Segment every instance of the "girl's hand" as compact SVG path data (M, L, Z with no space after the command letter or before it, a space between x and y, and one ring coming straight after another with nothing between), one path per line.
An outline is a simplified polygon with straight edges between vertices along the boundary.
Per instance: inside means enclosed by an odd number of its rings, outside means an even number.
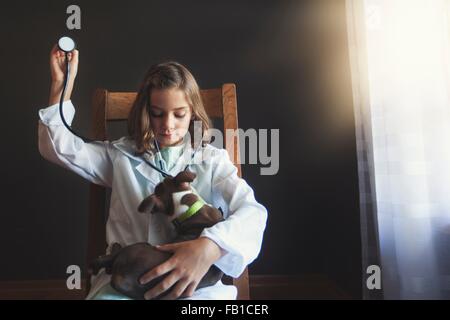
M50 63L51 77L53 82L63 82L66 70L65 59L65 52L60 50L56 44L55 44L50 53ZM78 50L74 50L68 54L70 70L70 77L73 81L76 76L78 68L78 58L79 54Z
M49 99L49 105L53 105L58 103L60 99L63 88L64 81L64 77L66 72L65 59L65 52L60 50L56 44L52 49L50 53L50 68L52 81ZM78 50L74 50L74 51L68 54L69 63L70 69L70 78L67 84L67 88L65 94L64 101L70 100L70 99L78 69L79 54Z
M213 241L205 237L201 237L194 240L157 246L158 250L174 253L171 258L164 263L154 268L142 276L140 280L141 284L145 284L153 279L165 274L168 274L158 285L148 291L145 295L145 299L150 299L158 296L167 290L172 288L168 294L163 297L163 299L176 299L179 297L190 297L194 292L198 284L214 262L220 258L222 254L220 247Z

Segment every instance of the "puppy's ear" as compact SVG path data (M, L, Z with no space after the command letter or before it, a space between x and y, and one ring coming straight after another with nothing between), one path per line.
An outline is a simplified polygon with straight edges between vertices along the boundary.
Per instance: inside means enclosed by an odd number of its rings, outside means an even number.
M193 172L187 170L180 172L175 178L175 183L178 185L185 182L189 183L193 182L196 177L196 174Z
M156 211L161 210L162 206L162 202L154 193L146 198L142 201L138 208L138 211L142 213L152 213Z
M88 271L89 275L97 275L99 271L103 268L105 268L105 272L110 275L112 271L112 266L117 256L117 253L113 254L110 254L101 256L97 258L89 264Z
M115 242L112 246L111 251L111 255L117 255L120 250L122 249L122 247L119 243Z

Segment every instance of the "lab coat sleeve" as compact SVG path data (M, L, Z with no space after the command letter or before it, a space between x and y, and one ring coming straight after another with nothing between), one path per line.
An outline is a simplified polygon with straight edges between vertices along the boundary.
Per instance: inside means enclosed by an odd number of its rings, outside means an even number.
M238 176L237 168L234 166L229 157L227 151L222 149L219 152L216 165L213 171L212 185L213 191L218 193L228 205L228 214L225 220L209 228L204 229L201 236L210 238L226 253L214 264L226 274L232 277L237 277L244 271L245 267L253 261L258 255L260 251L268 214L266 208L255 200L254 193L251 187L243 179Z
M72 134L63 124L62 120L59 113L59 104L56 104L39 111L38 141L40 154L46 159L54 163L72 171L91 182L107 187L111 187L112 183L112 149L109 142L100 142L86 143L81 139ZM63 105L63 110L66 121L70 125L73 119L75 113L75 109L71 101L65 101Z

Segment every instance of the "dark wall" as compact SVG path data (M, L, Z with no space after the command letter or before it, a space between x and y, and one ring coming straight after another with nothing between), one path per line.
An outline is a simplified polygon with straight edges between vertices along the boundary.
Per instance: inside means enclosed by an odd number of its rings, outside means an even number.
M77 108L73 128L85 134L89 133L91 93L95 87L105 87L111 90L135 91L148 66L163 59L175 59L189 67L202 88L217 87L226 82L236 82L238 93L239 126L244 129L253 128L280 129L280 170L276 176L260 176L260 165L243 165L243 176L254 189L256 198L268 208L269 219L261 256L249 267L253 274L287 274L326 273L352 295L359 296L361 268L356 157L349 65L348 60L344 1L136 1L50 1L6 2L1 12L1 85L3 151L2 155L3 205L0 233L2 256L0 267L0 280L63 278L68 264L83 265L86 245L88 199L88 184L80 178L44 160L39 154L37 144L37 111L47 104L50 81L48 62L49 50L61 35L68 34L76 38L80 54L80 65L73 100ZM82 9L82 30L68 32L66 28L66 7L77 3Z

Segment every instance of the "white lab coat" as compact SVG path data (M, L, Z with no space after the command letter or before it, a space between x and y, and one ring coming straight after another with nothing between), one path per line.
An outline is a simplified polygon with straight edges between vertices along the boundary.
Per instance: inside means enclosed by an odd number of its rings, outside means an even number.
M153 245L167 243L174 235L174 230L167 218L161 215L151 215L138 213L137 208L141 201L154 191L155 186L163 179L161 174L152 168L140 158L134 155L134 146L133 141L125 137L116 141L85 143L79 138L70 133L63 125L59 113L59 104L39 110L39 149L42 156L48 160L76 173L89 181L112 189L109 216L106 227L106 240L109 246L107 252L114 241L124 245L147 241ZM255 200L252 188L242 179L238 177L236 168L231 161L226 150L209 145L200 149L206 153L196 152L195 163L188 168L198 175L192 185L206 202L223 209L225 221L204 230L201 236L208 237L217 243L226 253L214 264L226 274L237 278L243 271L259 254L267 218L267 209ZM220 280L216 285L197 290L191 299L235 299L237 292L235 286L225 285ZM101 287L109 282L110 276L102 272L97 276L91 278L92 288L88 297L92 297ZM180 157L169 173L174 176L183 169L189 161L192 149L188 142L186 157ZM65 101L63 107L66 121L71 124L75 111L71 101ZM150 156L148 160L155 164L155 156ZM204 157L198 160L197 154Z

